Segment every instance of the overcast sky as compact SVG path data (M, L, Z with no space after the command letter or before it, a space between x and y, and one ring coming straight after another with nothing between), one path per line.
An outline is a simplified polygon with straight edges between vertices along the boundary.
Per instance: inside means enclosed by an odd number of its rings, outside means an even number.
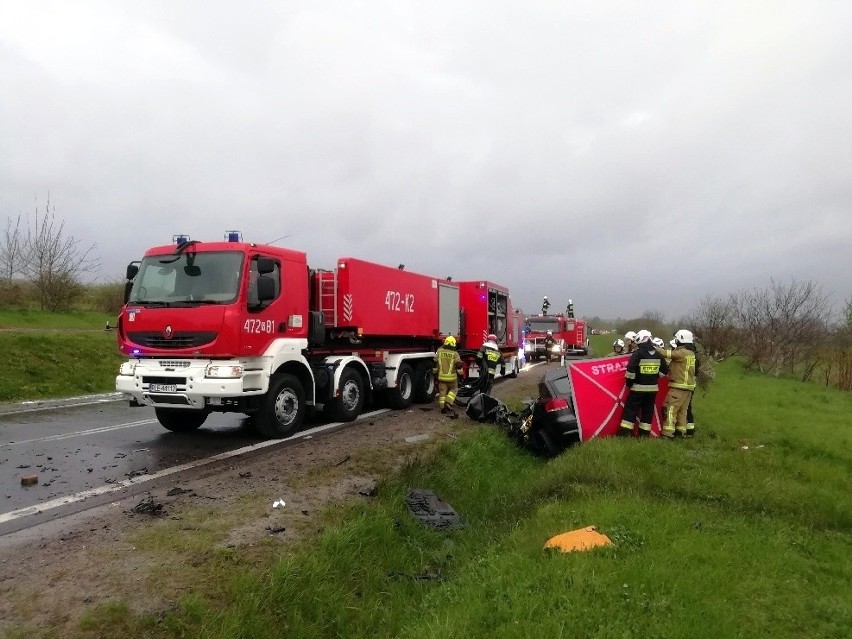
M101 280L114 280L150 245L168 243L176 232L201 240L221 240L226 229L241 229L246 240L282 244L308 252L310 266L332 268L338 256L353 256L456 279L488 279L509 286L515 305L536 312L545 293L560 311L571 296L578 314L631 317L653 308L677 319L703 297L795 278L817 280L839 302L852 294L852 5L847 1L686 2L429 1L69 1L0 0L0 220L31 213L49 195L69 234L95 247L102 263Z

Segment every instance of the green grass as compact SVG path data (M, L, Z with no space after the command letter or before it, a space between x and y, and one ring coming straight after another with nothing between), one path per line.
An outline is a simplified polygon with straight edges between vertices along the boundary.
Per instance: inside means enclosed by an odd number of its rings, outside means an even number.
M21 308L6 308L0 307L0 328L48 329L65 330L102 330L108 321L112 327L116 325L116 316L101 312L80 310L57 313Z
M66 397L114 390L117 371L123 358L119 354L114 333L105 331L95 332L0 331L0 352L4 355L5 370L0 379L0 402L48 398Z
M608 335L593 335L589 337L590 343L590 356L595 357L601 357L606 355L612 351L612 343L621 336L616 334L612 334Z
M711 393L696 400L700 435L689 442L594 440L545 463L518 450L496 429L485 427L442 449L436 458L411 465L381 485L377 499L337 515L336 523L265 571L235 571L227 583L228 597L207 599L203 590L183 600L179 610L168 615L160 628L168 636L251 637L301 636L498 637L578 636L589 637L842 637L852 625L850 600L850 482L849 395L746 373L738 362L726 362ZM409 487L432 488L464 515L468 525L455 532L425 530L405 511L404 496ZM541 548L550 535L594 524L616 542L612 547L584 553L554 554Z

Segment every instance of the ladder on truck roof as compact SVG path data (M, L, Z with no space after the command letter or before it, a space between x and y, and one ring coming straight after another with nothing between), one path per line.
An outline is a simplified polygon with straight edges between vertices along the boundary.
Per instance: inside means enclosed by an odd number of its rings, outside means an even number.
M316 290L315 294L319 304L319 309L323 314L325 326L337 326L337 275L335 271L331 270L316 270Z

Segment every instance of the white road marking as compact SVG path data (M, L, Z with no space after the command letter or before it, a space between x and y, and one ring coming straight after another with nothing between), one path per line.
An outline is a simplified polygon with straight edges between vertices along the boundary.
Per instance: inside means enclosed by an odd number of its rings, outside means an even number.
M61 440L67 439L75 437L101 433L135 427L137 426L158 423L156 419L148 419L122 424L107 426L72 432L64 433L26 440L19 441L0 444L0 449L15 446L34 443Z
M214 462L279 444L285 442L301 439L310 439L315 434L340 426L342 422L333 423L319 426L298 433L288 438L268 440L241 448L217 454L211 457L164 469L153 474L135 476L125 480L91 489L67 496L58 498L32 506L0 514L0 524L31 515L37 514L63 506L79 502L94 496L116 492L129 487L210 464ZM356 421L360 421L389 411L389 409L381 409L360 415Z
M1 415L9 415L48 410L52 410L77 407L103 403L110 403L122 399L122 393L109 393L105 394L81 396L56 400L33 400L20 402L16 405L12 405L9 409L2 412Z

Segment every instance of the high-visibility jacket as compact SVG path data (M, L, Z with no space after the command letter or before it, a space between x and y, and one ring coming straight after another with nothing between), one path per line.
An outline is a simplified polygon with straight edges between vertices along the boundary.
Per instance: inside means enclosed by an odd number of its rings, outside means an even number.
M435 362L434 373L437 375L438 381L447 382L455 382L457 379L457 370L463 366L458 352L452 349L443 346L437 349L435 356Z
M480 362L480 365L487 369L487 374L492 377L496 377L496 370L498 365L502 363L503 357L494 342L488 341L483 344L478 353L478 358Z
M668 371L668 367L662 356L656 351L652 344L639 344L637 349L632 354L627 366L625 377L631 392L656 392L658 388L658 380L661 375L665 375Z
M663 357L670 361L670 368L669 372L670 382L669 387L690 391L694 391L696 384L696 354L693 345L687 344L674 349L657 349L657 352Z

